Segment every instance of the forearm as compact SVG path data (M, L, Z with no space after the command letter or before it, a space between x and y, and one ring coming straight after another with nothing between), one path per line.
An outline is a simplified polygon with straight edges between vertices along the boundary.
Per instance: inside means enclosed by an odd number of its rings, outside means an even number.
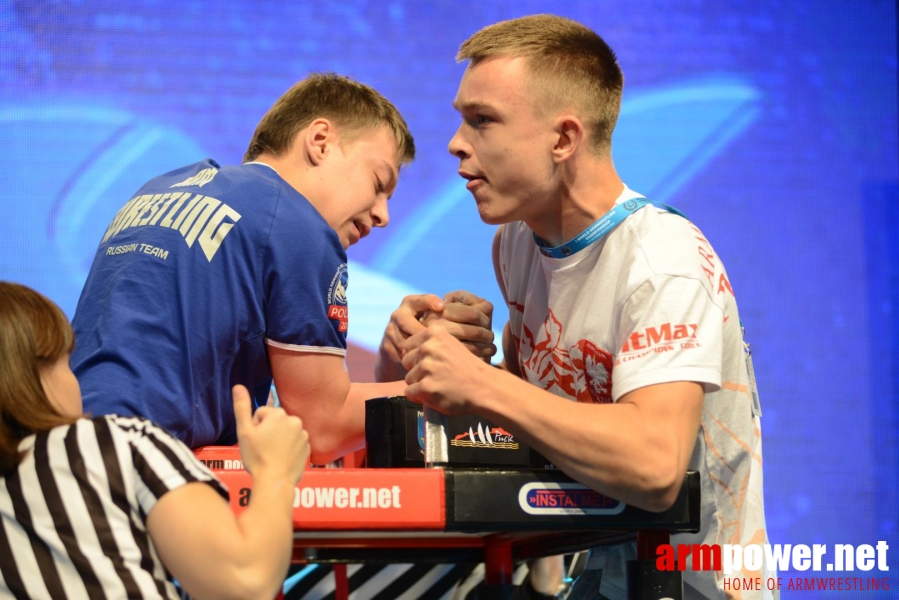
M263 473L254 479L249 507L237 519L237 527L241 537L234 544L236 552L248 560L238 572L237 583L242 592L235 593L235 597L247 598L251 597L272 598L276 595L288 570L292 549L292 508L295 486L285 479L273 478Z
M218 599L273 598L287 571L291 553L292 533L291 517L294 486L288 481L278 481L261 474L255 478L248 509L237 518L228 504L208 484L197 482L188 484L163 496L148 515L147 527L159 555L166 567L192 596L199 599Z
M349 385L345 398L336 414L332 414L328 422L322 424L314 433L310 433L310 442L312 446L312 463L317 464L325 464L364 447L365 441L365 401L374 398L402 395L406 384L401 380L388 383L353 383Z
M407 372L400 362L394 361L382 347L377 354L375 366L375 382L394 382L403 380Z
M510 429L571 477L606 495L648 510L663 510L674 500L683 477L682 467L689 459L670 441L671 435L653 419L646 419L637 405L626 403L603 405L580 404L542 390L516 377L495 370L479 395L475 411Z

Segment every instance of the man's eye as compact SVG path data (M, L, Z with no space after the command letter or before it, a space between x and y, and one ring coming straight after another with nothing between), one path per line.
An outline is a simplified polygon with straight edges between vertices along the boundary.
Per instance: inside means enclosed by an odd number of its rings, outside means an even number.
M477 115L475 118L475 122L479 125L480 125L491 122L491 118L481 115Z

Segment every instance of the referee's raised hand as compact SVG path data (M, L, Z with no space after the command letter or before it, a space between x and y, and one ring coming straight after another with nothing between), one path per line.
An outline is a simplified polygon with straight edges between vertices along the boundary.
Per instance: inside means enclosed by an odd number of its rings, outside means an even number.
M308 441L308 434L303 427L302 421L297 417L288 415L283 409L270 406L263 406L252 412L252 402L246 387L237 384L232 390L234 411L241 456L245 469L253 475L255 480L262 477L285 481L292 486L299 480L307 464L311 450Z

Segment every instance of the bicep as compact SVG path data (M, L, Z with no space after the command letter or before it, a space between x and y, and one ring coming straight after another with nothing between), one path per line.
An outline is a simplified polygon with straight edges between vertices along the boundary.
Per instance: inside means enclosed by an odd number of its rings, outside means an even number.
M638 388L622 396L618 404L632 404L639 412L641 424L651 443L665 450L675 461L672 467L680 474L686 471L695 443L701 420L704 400L704 386L700 383L689 381L675 381Z
M326 427L343 405L350 390L350 381L343 357L335 354L300 352L269 346L268 350L274 381L281 404L287 413L301 418L312 439L319 430Z

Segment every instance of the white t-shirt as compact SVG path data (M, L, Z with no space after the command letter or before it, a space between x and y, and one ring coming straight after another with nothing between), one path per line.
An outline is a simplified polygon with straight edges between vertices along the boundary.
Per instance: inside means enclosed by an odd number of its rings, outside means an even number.
M762 462L759 420L753 405L739 316L734 294L722 264L704 235L686 219L648 205L633 214L602 239L568 257L556 259L541 254L530 230L522 221L505 225L500 247L500 267L509 303L511 332L518 350L520 372L529 382L560 396L587 403L609 403L640 387L674 381L695 381L704 384L705 395L701 426L688 468L701 473L701 533L672 535L672 544L767 544L762 489ZM623 588L624 560L635 557L631 549L597 549L596 562L604 567L602 593L613 598ZM684 571L686 597L725 598L721 573L693 571ZM770 577L763 570L734 572L730 577ZM615 204L640 196L626 187ZM761 597L761 592L744 592L742 598Z

